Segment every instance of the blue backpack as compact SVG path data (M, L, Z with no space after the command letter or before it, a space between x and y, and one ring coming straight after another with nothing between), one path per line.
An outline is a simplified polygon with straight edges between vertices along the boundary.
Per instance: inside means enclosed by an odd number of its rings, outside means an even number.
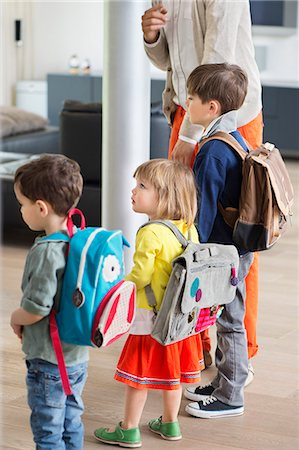
M69 212L68 223L68 236L61 232L44 237L41 241L63 241L69 243L68 248L67 261L64 275L59 307L57 311L54 307L50 316L50 331L64 388L67 395L71 394L60 341L72 344L97 347L105 347L113 342L129 330L135 315L135 307L136 289L134 283L124 280L123 245L129 246L121 231L111 231L97 227L85 227L85 220L81 210L74 209ZM74 214L79 214L81 218L81 226L75 233L72 218Z

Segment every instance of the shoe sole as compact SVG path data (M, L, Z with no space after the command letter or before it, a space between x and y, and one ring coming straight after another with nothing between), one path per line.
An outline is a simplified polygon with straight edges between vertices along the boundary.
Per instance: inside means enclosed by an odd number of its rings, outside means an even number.
M197 401L202 401L208 398L208 397L213 394L205 395L192 393L185 389L184 393L184 397L190 400Z
M164 435L163 433L152 429L152 428L149 427L149 430L156 434L159 434L163 439L171 441L181 440L182 439L182 435L173 437Z
M197 410L193 408L189 407L189 405L187 405L185 409L186 412L191 415L195 417L206 419L219 418L231 417L235 416L239 416L244 414L244 407L233 410L222 411L221 413L218 412Z
M94 434L95 439L99 441L104 443L113 445L117 445L121 447L130 448L138 448L142 446L142 442L134 444L122 442L116 441L112 441L106 440L102 438L100 438L95 435Z

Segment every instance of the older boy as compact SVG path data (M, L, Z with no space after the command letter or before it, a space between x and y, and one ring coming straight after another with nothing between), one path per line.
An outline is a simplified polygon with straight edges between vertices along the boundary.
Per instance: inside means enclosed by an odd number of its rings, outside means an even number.
M55 303L56 308L59 304L60 292L66 259L67 244L63 242L45 242L37 238L27 257L22 282L22 294L21 306L11 314L11 326L16 335L22 340L22 349L26 356L28 401L31 412L31 427L37 449L65 449L82 450L84 430L81 418L83 411L83 402L81 396L87 375L88 348L62 343L66 366L73 394L69 396L64 395L57 363L50 336L49 315ZM77 204L81 195L83 183L79 165L75 162L62 155L45 155L19 168L16 173L14 183L15 194L19 203L23 220L33 231L44 231L47 236L60 231L68 232L66 224L68 211Z
M209 386L185 389L185 397L197 401L187 405L186 411L195 417L208 418L233 416L243 414L244 410L244 386L248 373L248 360L246 335L244 327L245 299L245 279L253 259L253 254L239 248L240 263L236 296L232 303L226 305L217 323L217 345L215 362L218 370L216 377ZM194 171L198 187L198 226L201 242L213 242L233 245L232 230L224 221L219 209L219 202L224 208L228 206L238 208L242 175L242 162L240 158L229 145L216 139L203 144L195 160ZM187 82L188 96L187 105L190 121L195 124L200 124L205 128L202 141L219 131L230 133L246 151L246 146L236 124L237 111L242 105L246 96L248 81L246 74L238 65L223 64L208 64L197 67L190 75Z

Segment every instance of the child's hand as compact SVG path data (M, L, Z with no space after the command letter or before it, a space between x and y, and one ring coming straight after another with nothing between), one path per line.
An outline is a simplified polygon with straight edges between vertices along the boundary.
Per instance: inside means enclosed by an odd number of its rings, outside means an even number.
M23 326L15 324L11 321L10 325L14 332L21 341L22 339Z

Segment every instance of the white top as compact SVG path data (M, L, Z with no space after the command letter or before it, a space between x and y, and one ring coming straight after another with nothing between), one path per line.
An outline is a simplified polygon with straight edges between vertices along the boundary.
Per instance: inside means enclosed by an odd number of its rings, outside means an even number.
M168 11L167 16L168 20L165 27L161 30L158 40L152 44L143 43L147 54L154 65L160 69L167 71L166 87L163 96L163 102L164 112L170 124L171 115L179 104L186 109L185 103L187 98L186 83L188 76L194 68L201 64L226 62L239 65L247 74L249 82L247 95L244 104L238 112L238 127L247 124L257 116L262 109L260 77L254 54L254 49L251 32L251 22L249 4L249 0L164 0L163 3ZM186 114L179 134L197 142L202 134L202 127L191 124Z

